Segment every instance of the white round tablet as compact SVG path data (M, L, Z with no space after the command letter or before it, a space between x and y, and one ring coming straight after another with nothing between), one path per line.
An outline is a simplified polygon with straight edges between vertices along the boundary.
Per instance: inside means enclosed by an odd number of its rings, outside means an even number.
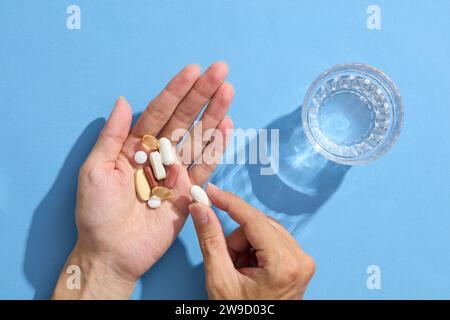
M151 196L149 200L148 199L148 204L150 208L158 208L161 204L161 199L159 197L155 196Z
M147 154L143 151L139 151L135 153L134 158L135 162L138 164L144 164L147 160Z

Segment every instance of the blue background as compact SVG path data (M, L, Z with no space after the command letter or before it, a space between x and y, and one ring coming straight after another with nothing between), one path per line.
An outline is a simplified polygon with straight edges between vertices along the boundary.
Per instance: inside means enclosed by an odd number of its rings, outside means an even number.
M373 1L193 1L37 1L1 0L0 8L0 298L45 298L49 296L60 269L75 240L74 209L77 171L117 97L124 94L138 113L146 104L180 68L189 63L199 63L205 67L215 60L225 60L230 66L230 80L237 90L231 112L236 128L259 128L292 111L301 104L306 89L316 76L329 67L342 62L356 61L374 65L387 73L400 89L405 105L404 127L398 142L388 154L369 165L354 167L347 171L336 188L314 212L304 227L294 234L303 247L317 261L317 270L305 298L450 298L450 141L448 133L450 116L450 41L450 1L375 1L382 13L382 30L368 30L366 9ZM167 254L139 283L133 298L205 298L201 259L191 220ZM81 30L68 30L66 9L71 3L81 7ZM368 290L366 268L373 263L381 268L381 290Z

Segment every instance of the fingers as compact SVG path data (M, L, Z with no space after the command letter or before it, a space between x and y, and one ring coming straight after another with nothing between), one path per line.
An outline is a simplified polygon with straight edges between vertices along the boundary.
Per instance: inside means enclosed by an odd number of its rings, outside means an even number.
M169 120L160 133L161 136L172 137L173 132L178 129L189 130L205 104L209 101L220 86L224 81L228 73L228 68L226 64L222 62L216 62L209 67L202 76L199 77L192 88L180 103ZM171 140L176 144L182 137L177 136L178 141Z
M234 270L234 266L228 253L226 241L220 222L214 212L211 208L197 203L194 203L189 206L200 246L204 259L205 270L208 276L218 277L224 279Z
M206 191L212 203L220 209L227 212L233 220L235 220L243 229L247 239L254 249L260 251L276 251L276 244L279 239L278 238L275 230L268 221L265 215L235 195L231 193L223 191L213 184L209 183L206 189Z
M190 178L196 185L203 185L208 180L212 173L220 162L225 151L228 142L232 135L233 123L230 117L226 116L218 125L214 135L213 134L213 139L203 150L202 154L200 154L194 164L189 171Z
M244 231L242 227L238 227L227 237L226 241L229 249L236 253L240 253L245 252L250 249L251 246L246 237Z
M124 97L120 97L117 101L104 127L101 132L95 145L87 161L92 163L116 161L126 139L129 133L132 119L131 108L130 106Z
M179 148L183 148L183 156L184 154L183 162L187 168L190 164L200 155L207 144L216 128L225 116L228 110L234 95L234 87L229 83L223 83L215 93L201 117L200 121L197 122L193 129L191 129L188 137L184 140Z
M172 79L157 97L150 102L132 130L133 135L140 137L146 134L157 135L171 117L175 109L191 89L200 75L200 68L196 65L189 65L182 70Z
M251 246L246 237L244 231L242 227L237 227L226 239L229 253L232 260L236 268L240 268L249 264L249 257Z
M282 234L288 236L290 236L289 232L280 224L277 220L270 216L266 216L270 224L278 231Z

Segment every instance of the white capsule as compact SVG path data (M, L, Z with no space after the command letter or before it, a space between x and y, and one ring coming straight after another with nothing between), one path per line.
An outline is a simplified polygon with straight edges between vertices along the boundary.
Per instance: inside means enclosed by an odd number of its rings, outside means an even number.
M159 139L159 145L160 143L159 150L161 157L162 163L165 165L171 165L176 162L175 161L175 152L172 145L171 141L167 138L163 137L164 138Z
M208 197L206 193L200 186L196 185L192 185L190 189L190 193L192 197L193 197L195 201L204 205L210 206L210 202Z
M151 166L155 177L157 180L161 180L165 178L166 176L166 172L164 167L162 163L160 153L157 151L153 151L155 152L150 153L150 158L149 156Z
M139 151L135 153L134 158L135 162L138 164L144 164L147 160L147 154L143 151Z
M148 205L149 207L155 209L153 208L158 208L161 204L161 199L159 197L155 196L151 196L149 200L148 201Z

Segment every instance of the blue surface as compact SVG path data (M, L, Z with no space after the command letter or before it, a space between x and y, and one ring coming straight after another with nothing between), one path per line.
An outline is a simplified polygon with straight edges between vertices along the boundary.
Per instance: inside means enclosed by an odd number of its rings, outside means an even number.
M382 158L368 165L347 169L334 176L331 188L319 189L319 196L306 211L311 214L306 224L294 233L300 245L316 259L317 271L305 298L450 298L450 171L447 163L450 156L449 121L450 82L449 1L377 1L382 13L382 30L368 30L366 25L368 1L217 1L40 1L2 0L0 4L0 166L0 298L45 298L49 296L59 271L75 240L74 209L77 171L117 97L124 94L138 113L177 70L190 62L205 65L222 58L230 65L230 79L237 90L231 112L236 128L261 128L293 111L301 104L306 89L315 77L327 68L342 62L356 61L374 65L387 73L399 87L405 106L404 128L396 146ZM205 298L200 252L190 220L165 257L144 277L133 298ZM73 2L81 7L81 30L68 30L66 8ZM381 267L381 290L368 290L366 268L373 264ZM289 202L303 208L305 199L290 198ZM320 185L327 187L326 178Z

